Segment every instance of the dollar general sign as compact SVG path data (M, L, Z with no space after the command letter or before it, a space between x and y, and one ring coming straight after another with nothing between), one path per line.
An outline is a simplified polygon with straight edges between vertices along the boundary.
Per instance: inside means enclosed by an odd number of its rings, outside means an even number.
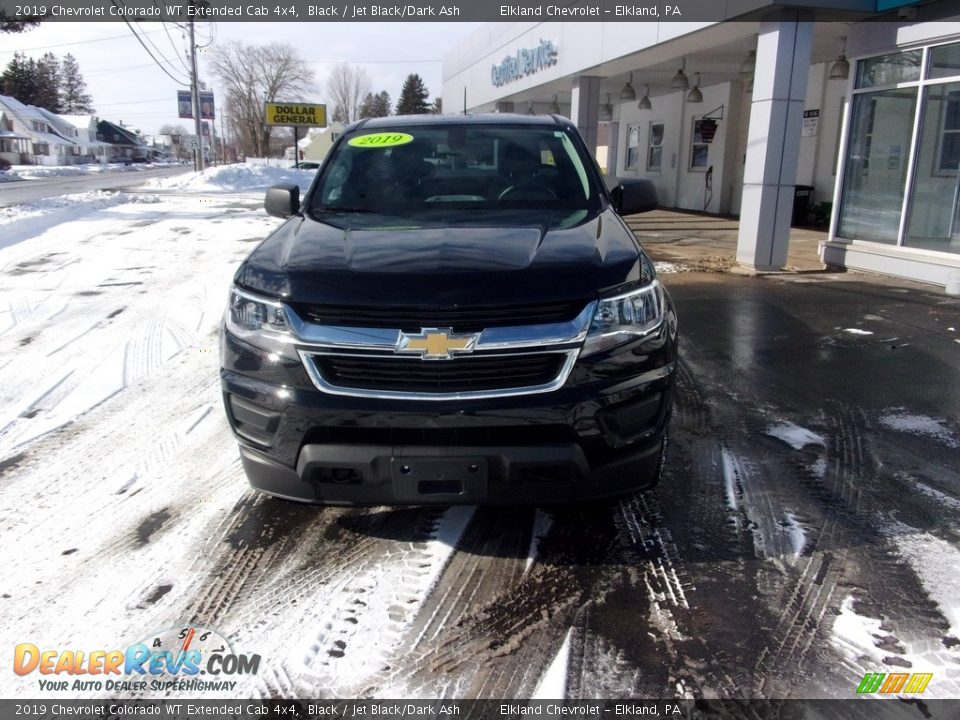
M265 103L265 120L268 125L302 127L327 127L326 112L326 106L322 104L311 104L297 102L293 103Z

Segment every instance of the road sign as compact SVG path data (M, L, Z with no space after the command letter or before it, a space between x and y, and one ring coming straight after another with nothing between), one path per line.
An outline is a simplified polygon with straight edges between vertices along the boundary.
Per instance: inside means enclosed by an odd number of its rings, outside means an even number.
M265 106L265 118L266 124L276 126L305 127L327 127L326 108L325 104L315 104L300 102L267 102Z
M195 135L183 135L183 148L190 150L197 150L201 148L200 140L199 136Z

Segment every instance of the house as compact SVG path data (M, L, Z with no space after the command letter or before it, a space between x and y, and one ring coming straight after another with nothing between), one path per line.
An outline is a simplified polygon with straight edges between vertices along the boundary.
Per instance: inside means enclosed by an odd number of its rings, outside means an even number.
M344 126L341 122L332 122L329 126L322 128L311 128L305 137L299 140L297 144L300 160L320 162L324 159L334 143L343 132Z
M98 129L99 119L96 115L77 115L66 114L57 116L74 130L74 139L82 146L82 154L86 162L108 163L108 151L112 146L98 137L99 133Z
M24 163L24 156L29 155L30 145L30 137L24 133L19 133L13 129L12 116L0 106L0 160L12 165Z
M62 121L52 121L47 112L34 106L28 106L9 96L0 95L0 110L9 126L10 139L22 140L28 138L29 147L23 152L23 143L19 143L19 158L16 164L38 164L52 166L75 164L81 154L81 147L72 137L73 133ZM7 154L16 154L17 150L12 150Z
M98 138L110 145L107 149L108 162L120 162L143 161L148 157L147 149L143 141L137 132L122 125L105 120L100 120L97 126Z

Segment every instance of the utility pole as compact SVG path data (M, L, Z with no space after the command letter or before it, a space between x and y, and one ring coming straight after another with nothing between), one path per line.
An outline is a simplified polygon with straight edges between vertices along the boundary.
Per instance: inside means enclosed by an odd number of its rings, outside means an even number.
M191 63L191 85L193 112L195 127L195 133L199 143L199 147L195 152L195 171L202 171L204 167L203 142L201 122L197 65L194 20L192 16L189 22L189 28ZM191 0L191 6L195 3Z
M224 128L224 114L221 109L220 116L221 136L222 164L227 164L226 136Z

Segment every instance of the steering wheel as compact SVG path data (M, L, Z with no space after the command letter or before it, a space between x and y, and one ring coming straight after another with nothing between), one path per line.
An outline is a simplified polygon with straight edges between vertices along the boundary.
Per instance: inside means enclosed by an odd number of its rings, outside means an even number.
M517 200L557 200L558 196L554 190L548 186L537 182L529 181L510 186L503 190L498 197L498 201Z

